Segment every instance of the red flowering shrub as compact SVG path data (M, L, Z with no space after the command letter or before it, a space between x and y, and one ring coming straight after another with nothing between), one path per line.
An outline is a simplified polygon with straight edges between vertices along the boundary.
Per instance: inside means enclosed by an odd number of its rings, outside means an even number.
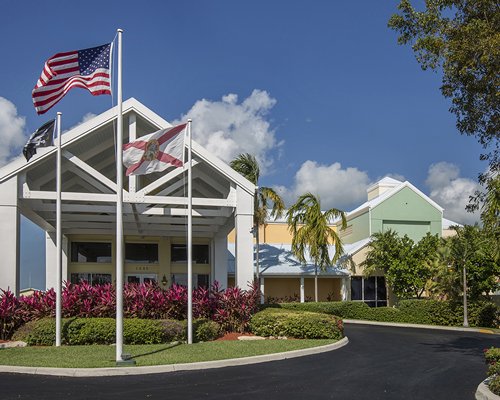
M193 290L193 318L211 319L220 324L224 331L247 331L250 318L258 309L260 293L256 284L247 291L235 288L220 289L216 281L210 288L201 287ZM174 284L171 288L165 290L155 283L129 284L124 285L123 300L124 317L128 318L185 320L187 316L187 303L188 293L186 287ZM66 318L74 317L87 318L93 317L106 318L114 318L116 310L116 288L110 284L92 286L85 281L78 284L65 283L62 292L62 316ZM18 299L9 291L2 291L0 295L0 339L9 338L15 330L24 323L46 317L53 317L55 313L56 295L53 288L45 292L36 291L30 296L22 296Z

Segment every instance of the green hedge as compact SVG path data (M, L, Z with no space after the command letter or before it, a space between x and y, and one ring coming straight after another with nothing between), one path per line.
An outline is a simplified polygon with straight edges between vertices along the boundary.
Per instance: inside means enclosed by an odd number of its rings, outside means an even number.
M255 314L251 319L250 324L251 332L257 335L262 336L288 337L300 339L341 339L343 336L343 327L342 320L334 316L322 313L316 313L303 311L287 310L273 308L269 308Z
M425 300L401 300L396 308L383 307L377 308L371 308L363 302L348 301L350 302L286 303L269 305L265 308L278 308L290 310L299 310L325 313L337 316L343 319L357 319L387 322L394 322L452 326L461 326L463 322L463 307L461 303L455 303L447 301ZM500 307L490 302L476 302L468 305L468 318L470 326L498 328L500 320Z
M296 310L325 313L337 316L344 319L364 319L369 316L371 309L367 304L360 302L347 301L345 302L325 302L289 303L283 303L270 306L271 307L276 307L286 309Z
M123 339L125 344L153 344L168 343L174 341L185 341L187 336L187 321L140 319L132 318L123 320ZM110 344L115 343L116 335L116 320L109 318L74 318L62 320L62 343L69 345ZM14 335L15 340L23 340L29 345L44 345L49 346L55 344L55 318L45 318L37 321L32 321L19 328ZM220 333L220 326L215 322L203 319L193 320L193 338L195 342L212 340L218 337Z

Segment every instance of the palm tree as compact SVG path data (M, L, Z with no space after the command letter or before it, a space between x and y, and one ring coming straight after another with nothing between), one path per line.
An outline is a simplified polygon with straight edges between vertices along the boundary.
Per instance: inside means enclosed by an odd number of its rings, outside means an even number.
M272 188L266 187L258 187L258 183L260 176L260 169L257 159L251 154L245 153L237 156L234 160L229 163L231 167L255 185L257 186L256 192L254 198L254 228L256 243L256 278L260 281L259 258L259 226L266 223L268 208L270 201L273 205L271 210L270 217L275 219L281 217L285 207L283 200Z
M318 270L318 266L322 271L327 267L335 264L343 253L343 248L341 240L336 231L330 225L340 216L342 229L345 229L347 225L344 212L334 208L332 208L324 212L321 209L320 198L310 193L306 193L298 198L297 202L287 211L287 221L289 230L292 234L292 251L301 263L306 264L306 250L315 264L315 301L318 302L318 284L317 280ZM329 258L328 245L335 245L335 252L333 258Z

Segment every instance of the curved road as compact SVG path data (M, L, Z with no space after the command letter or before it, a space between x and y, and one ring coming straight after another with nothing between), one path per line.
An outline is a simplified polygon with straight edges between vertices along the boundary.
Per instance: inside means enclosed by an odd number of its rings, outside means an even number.
M451 399L473 399L477 385L485 378L486 368L482 354L483 349L500 343L499 336L475 333L358 325L346 325L346 332L351 343L341 349L326 353L287 360L244 366L140 376L89 378L66 378L11 374L0 374L0 399L170 399L298 399L399 399Z

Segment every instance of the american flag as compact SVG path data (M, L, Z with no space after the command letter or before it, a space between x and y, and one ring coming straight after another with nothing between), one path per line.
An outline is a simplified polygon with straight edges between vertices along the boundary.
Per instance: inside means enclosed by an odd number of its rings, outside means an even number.
M43 71L32 92L33 101L37 113L42 114L46 112L52 107L71 89L75 87L84 88L88 90L94 95L111 94L110 59L111 48L112 44L110 43L101 46L80 50L61 53L57 53L46 61Z

